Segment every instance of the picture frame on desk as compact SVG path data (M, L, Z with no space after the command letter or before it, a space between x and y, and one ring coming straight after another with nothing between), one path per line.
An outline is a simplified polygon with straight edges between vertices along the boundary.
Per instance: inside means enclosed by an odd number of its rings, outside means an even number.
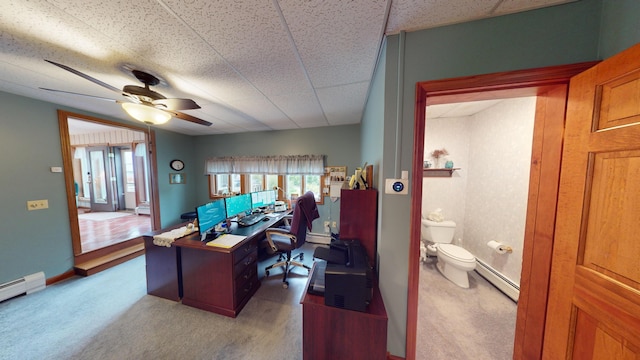
M186 184L186 174L178 173L170 173L169 176L169 183L172 184Z

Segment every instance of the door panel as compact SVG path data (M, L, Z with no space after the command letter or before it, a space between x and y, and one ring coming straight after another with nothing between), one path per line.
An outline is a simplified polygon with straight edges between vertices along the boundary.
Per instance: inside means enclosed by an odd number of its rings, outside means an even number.
M91 208L92 211L114 211L114 207L112 199L112 182L110 160L107 147L87 147L90 170L90 181L89 181Z
M572 78L569 93L555 237L547 318L545 329L543 357L553 359L640 359L640 74L640 44Z

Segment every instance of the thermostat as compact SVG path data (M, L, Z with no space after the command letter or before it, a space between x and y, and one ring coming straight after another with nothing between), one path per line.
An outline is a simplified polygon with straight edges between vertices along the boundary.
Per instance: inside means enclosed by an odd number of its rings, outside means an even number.
M408 194L408 180L406 179L386 179L385 193L388 194L399 194L404 195Z

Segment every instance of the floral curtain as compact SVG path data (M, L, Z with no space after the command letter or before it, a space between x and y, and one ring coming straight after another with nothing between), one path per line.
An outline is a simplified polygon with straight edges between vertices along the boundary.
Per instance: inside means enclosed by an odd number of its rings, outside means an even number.
M205 175L212 174L290 174L317 175L323 175L324 171L324 155L289 155L285 156L238 156L208 158L205 162Z

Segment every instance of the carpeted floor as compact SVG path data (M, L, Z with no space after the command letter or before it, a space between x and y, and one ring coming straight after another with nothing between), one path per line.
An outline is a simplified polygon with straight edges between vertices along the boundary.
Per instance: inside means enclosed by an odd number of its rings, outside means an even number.
M481 360L503 360L512 359L517 305L509 298L474 271L470 272L470 289L464 289L457 286L440 274L436 267L436 258L430 256L425 263L421 263L420 276L416 359L425 360L464 360L468 359Z
M262 285L235 320L146 294L145 262L142 256L90 277L75 277L48 287L44 290L0 303L0 359L270 359L302 359L302 310L299 302L307 280L306 270L294 269L290 276L288 289L282 289L281 272L273 270L269 278L262 278ZM417 359L511 359L516 305L477 274L471 273L471 289L460 289L440 275L433 264L422 264L421 275ZM308 243L304 245L305 263L311 264L314 245ZM259 277L263 276L265 267L276 260L272 258L259 262Z
M48 287L44 290L0 303L0 359L239 359L302 359L302 312L299 300L307 280L306 270L296 269L290 274L288 289L282 289L281 271L272 270L270 278L262 278L262 285L235 320L146 294L145 262L143 256L87 278L76 277ZM304 246L306 263L311 265L314 246L308 243ZM273 258L262 261L259 266L260 276L266 266L274 262Z

